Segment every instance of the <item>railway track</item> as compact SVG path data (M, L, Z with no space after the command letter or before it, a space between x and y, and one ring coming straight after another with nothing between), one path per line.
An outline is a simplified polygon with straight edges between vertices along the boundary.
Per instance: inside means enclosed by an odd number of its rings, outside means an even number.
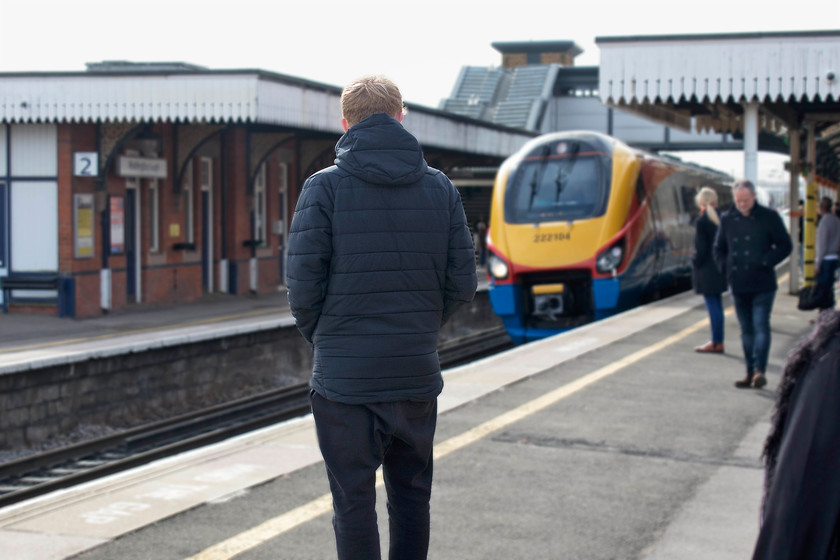
M77 444L23 457L0 465L0 507L6 506L142 465L158 459L201 447L250 431L306 414L310 411L307 384L303 383L259 394ZM486 356L511 346L510 340L502 327L471 334L441 345L439 351L442 367L448 368Z

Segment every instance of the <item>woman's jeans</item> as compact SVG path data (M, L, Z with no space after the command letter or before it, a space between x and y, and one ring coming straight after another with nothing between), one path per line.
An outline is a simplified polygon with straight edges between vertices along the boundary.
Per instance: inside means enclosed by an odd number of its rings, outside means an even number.
M379 560L381 556L376 510L376 470L382 465L387 498L390 540L389 559L394 560L426 560L430 533L430 501L432 481L433 440L436 426L437 400L417 402L407 401L351 405L325 399L313 391L311 395L311 403L319 444L325 463L333 499L333 523L339 560Z
M758 371L765 373L767 365L771 341L770 318L776 291L772 291L749 293L733 293L732 297L741 329L741 339L746 362L746 368L749 376Z
M724 340L724 317L722 299L722 294L704 294L704 300L710 318L711 336L711 341L716 344L721 344Z

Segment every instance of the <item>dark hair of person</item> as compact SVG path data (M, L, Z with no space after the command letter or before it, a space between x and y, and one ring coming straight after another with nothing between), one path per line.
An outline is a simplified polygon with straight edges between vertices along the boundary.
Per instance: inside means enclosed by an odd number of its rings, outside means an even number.
M832 309L821 311L812 332L796 344L789 354L776 397L776 402L769 434L765 442L762 456L765 460L766 470L764 489L765 500L771 488L783 435L791 403L791 399L797 383L807 371L812 362L820 356L828 343L836 334L840 333L840 312ZM766 505L762 502L762 517Z

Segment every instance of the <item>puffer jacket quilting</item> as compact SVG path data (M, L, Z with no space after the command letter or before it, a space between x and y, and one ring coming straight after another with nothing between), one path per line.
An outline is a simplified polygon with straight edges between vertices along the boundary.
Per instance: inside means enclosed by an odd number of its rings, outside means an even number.
M437 350L438 330L460 303L472 301L476 287L474 249L458 191L444 174L426 165L418 142L395 119L380 113L350 128L337 144L336 165L315 174L304 183L291 226L287 270L290 307L301 333L314 347L312 387L325 398L351 404L403 400L426 400L436 397L443 387Z

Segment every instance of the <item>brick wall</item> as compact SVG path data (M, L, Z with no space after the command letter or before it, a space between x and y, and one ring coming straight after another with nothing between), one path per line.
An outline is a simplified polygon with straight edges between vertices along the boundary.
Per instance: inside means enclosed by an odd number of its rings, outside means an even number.
M0 374L0 408L3 412L3 428L0 432L0 451L13 452L53 445L97 433L140 425L271 389L308 381L311 370L311 349L294 327L270 329L258 332L80 362L74 364L10 373ZM487 291L478 293L472 304L460 308L441 331L441 342L501 323L490 307Z

